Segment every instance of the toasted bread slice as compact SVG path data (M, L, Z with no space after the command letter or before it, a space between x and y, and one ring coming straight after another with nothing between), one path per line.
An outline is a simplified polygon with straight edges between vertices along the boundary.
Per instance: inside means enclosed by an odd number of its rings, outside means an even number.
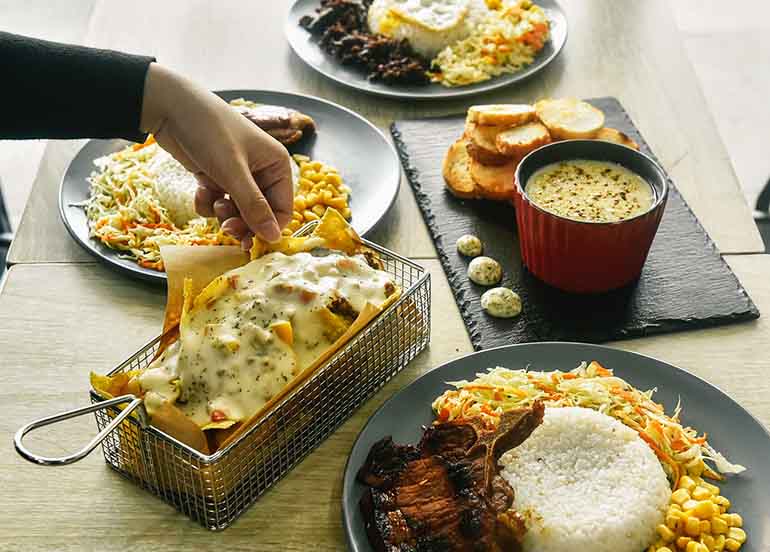
M491 104L471 106L468 110L467 115L467 121L480 125L491 126L516 126L524 124L534 120L536 116L534 106L527 104Z
M468 148L468 152L471 157L480 163L487 165L501 165L510 161L509 157L503 154L497 150L495 142L497 134L507 127L493 126L483 126L467 121L464 135L469 144Z
M476 193L477 197L501 201L513 199L515 170L518 164L518 159L512 159L504 165L494 166L489 166L481 164L470 157L470 174L476 185Z
M468 154L473 159L482 164L492 166L498 166L507 163L511 160L510 157L504 155L496 151L491 151L478 145L470 140L466 140L466 146Z
M453 143L448 150L443 163L443 175L449 191L454 195L461 198L473 198L477 197L475 184L470 173L470 159L467 151L465 139L461 139Z
M595 137L600 129L604 126L604 116L603 112L583 101L572 98L540 100L535 105L536 115L548 129L553 139L557 140L576 139L590 139Z
M608 127L601 128L594 139L617 143L637 150L639 149L639 145L627 135L616 129Z
M532 151L550 142L551 138L547 128L539 122L532 122L526 124L514 127L497 134L495 143L498 151L506 155L520 158Z

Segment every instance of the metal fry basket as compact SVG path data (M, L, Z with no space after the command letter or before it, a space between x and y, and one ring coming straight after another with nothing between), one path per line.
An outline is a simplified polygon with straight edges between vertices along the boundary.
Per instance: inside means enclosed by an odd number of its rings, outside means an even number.
M254 426L233 443L211 455L204 455L147 423L141 400L129 395L107 401L91 390L92 406L35 421L19 430L15 438L17 451L29 460L42 464L64 464L81 459L101 442L104 458L110 467L210 530L224 530L267 490L321 443L361 405L396 374L428 344L430 336L430 277L426 270L409 260L363 239L368 247L378 252L385 267L404 291L401 297L342 348L312 376L281 401ZM34 455L23 447L21 439L29 430L85 413L94 412L99 433L82 451L65 458L46 458ZM155 357L160 341L159 336L109 374L146 368ZM314 223L300 229L299 235L313 231Z

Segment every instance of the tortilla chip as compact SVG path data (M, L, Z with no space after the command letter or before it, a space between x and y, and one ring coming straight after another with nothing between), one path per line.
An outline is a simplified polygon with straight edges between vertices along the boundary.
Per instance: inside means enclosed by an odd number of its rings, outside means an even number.
M233 426L239 422L235 420L222 420L215 422L211 422L200 428L204 431L218 429L227 429Z
M361 242L360 238L340 213L333 208L327 208L320 222L309 236L295 237L283 237L280 241L270 244L255 238L250 253L251 260L254 260L270 252L282 252L288 255L300 252L307 252L319 247L341 251L349 256L366 249Z
M140 373L140 370L131 370L131 371L119 373L114 376L106 376L97 374L93 372L90 373L90 381L92 388L104 397L110 399L127 393L127 388L128 383L132 377Z

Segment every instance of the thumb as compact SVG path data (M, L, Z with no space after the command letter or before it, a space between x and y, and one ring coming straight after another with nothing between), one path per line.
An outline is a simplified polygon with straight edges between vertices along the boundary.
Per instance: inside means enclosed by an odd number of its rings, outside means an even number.
M269 203L260 190L248 168L243 163L237 163L238 169L226 181L226 189L238 208L242 218L254 233L268 242L274 242L279 240L281 236L281 230Z

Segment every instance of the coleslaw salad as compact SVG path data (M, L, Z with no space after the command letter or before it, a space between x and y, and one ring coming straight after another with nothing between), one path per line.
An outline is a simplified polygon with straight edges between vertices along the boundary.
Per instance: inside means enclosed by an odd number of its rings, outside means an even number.
M525 370L513 370L497 367L480 374L472 381L447 382L454 387L435 399L432 406L439 422L479 417L491 429L496 426L503 411L530 406L535 400L542 400L548 408L572 406L591 408L617 419L637 432L656 454L674 487L683 475L708 477L717 480L723 479L723 474L743 472L745 467L732 463L709 445L706 434L701 435L693 428L681 425L680 418L682 408L679 402L670 416L665 413L663 406L652 400L655 389L640 391L593 360L570 371L541 372Z

